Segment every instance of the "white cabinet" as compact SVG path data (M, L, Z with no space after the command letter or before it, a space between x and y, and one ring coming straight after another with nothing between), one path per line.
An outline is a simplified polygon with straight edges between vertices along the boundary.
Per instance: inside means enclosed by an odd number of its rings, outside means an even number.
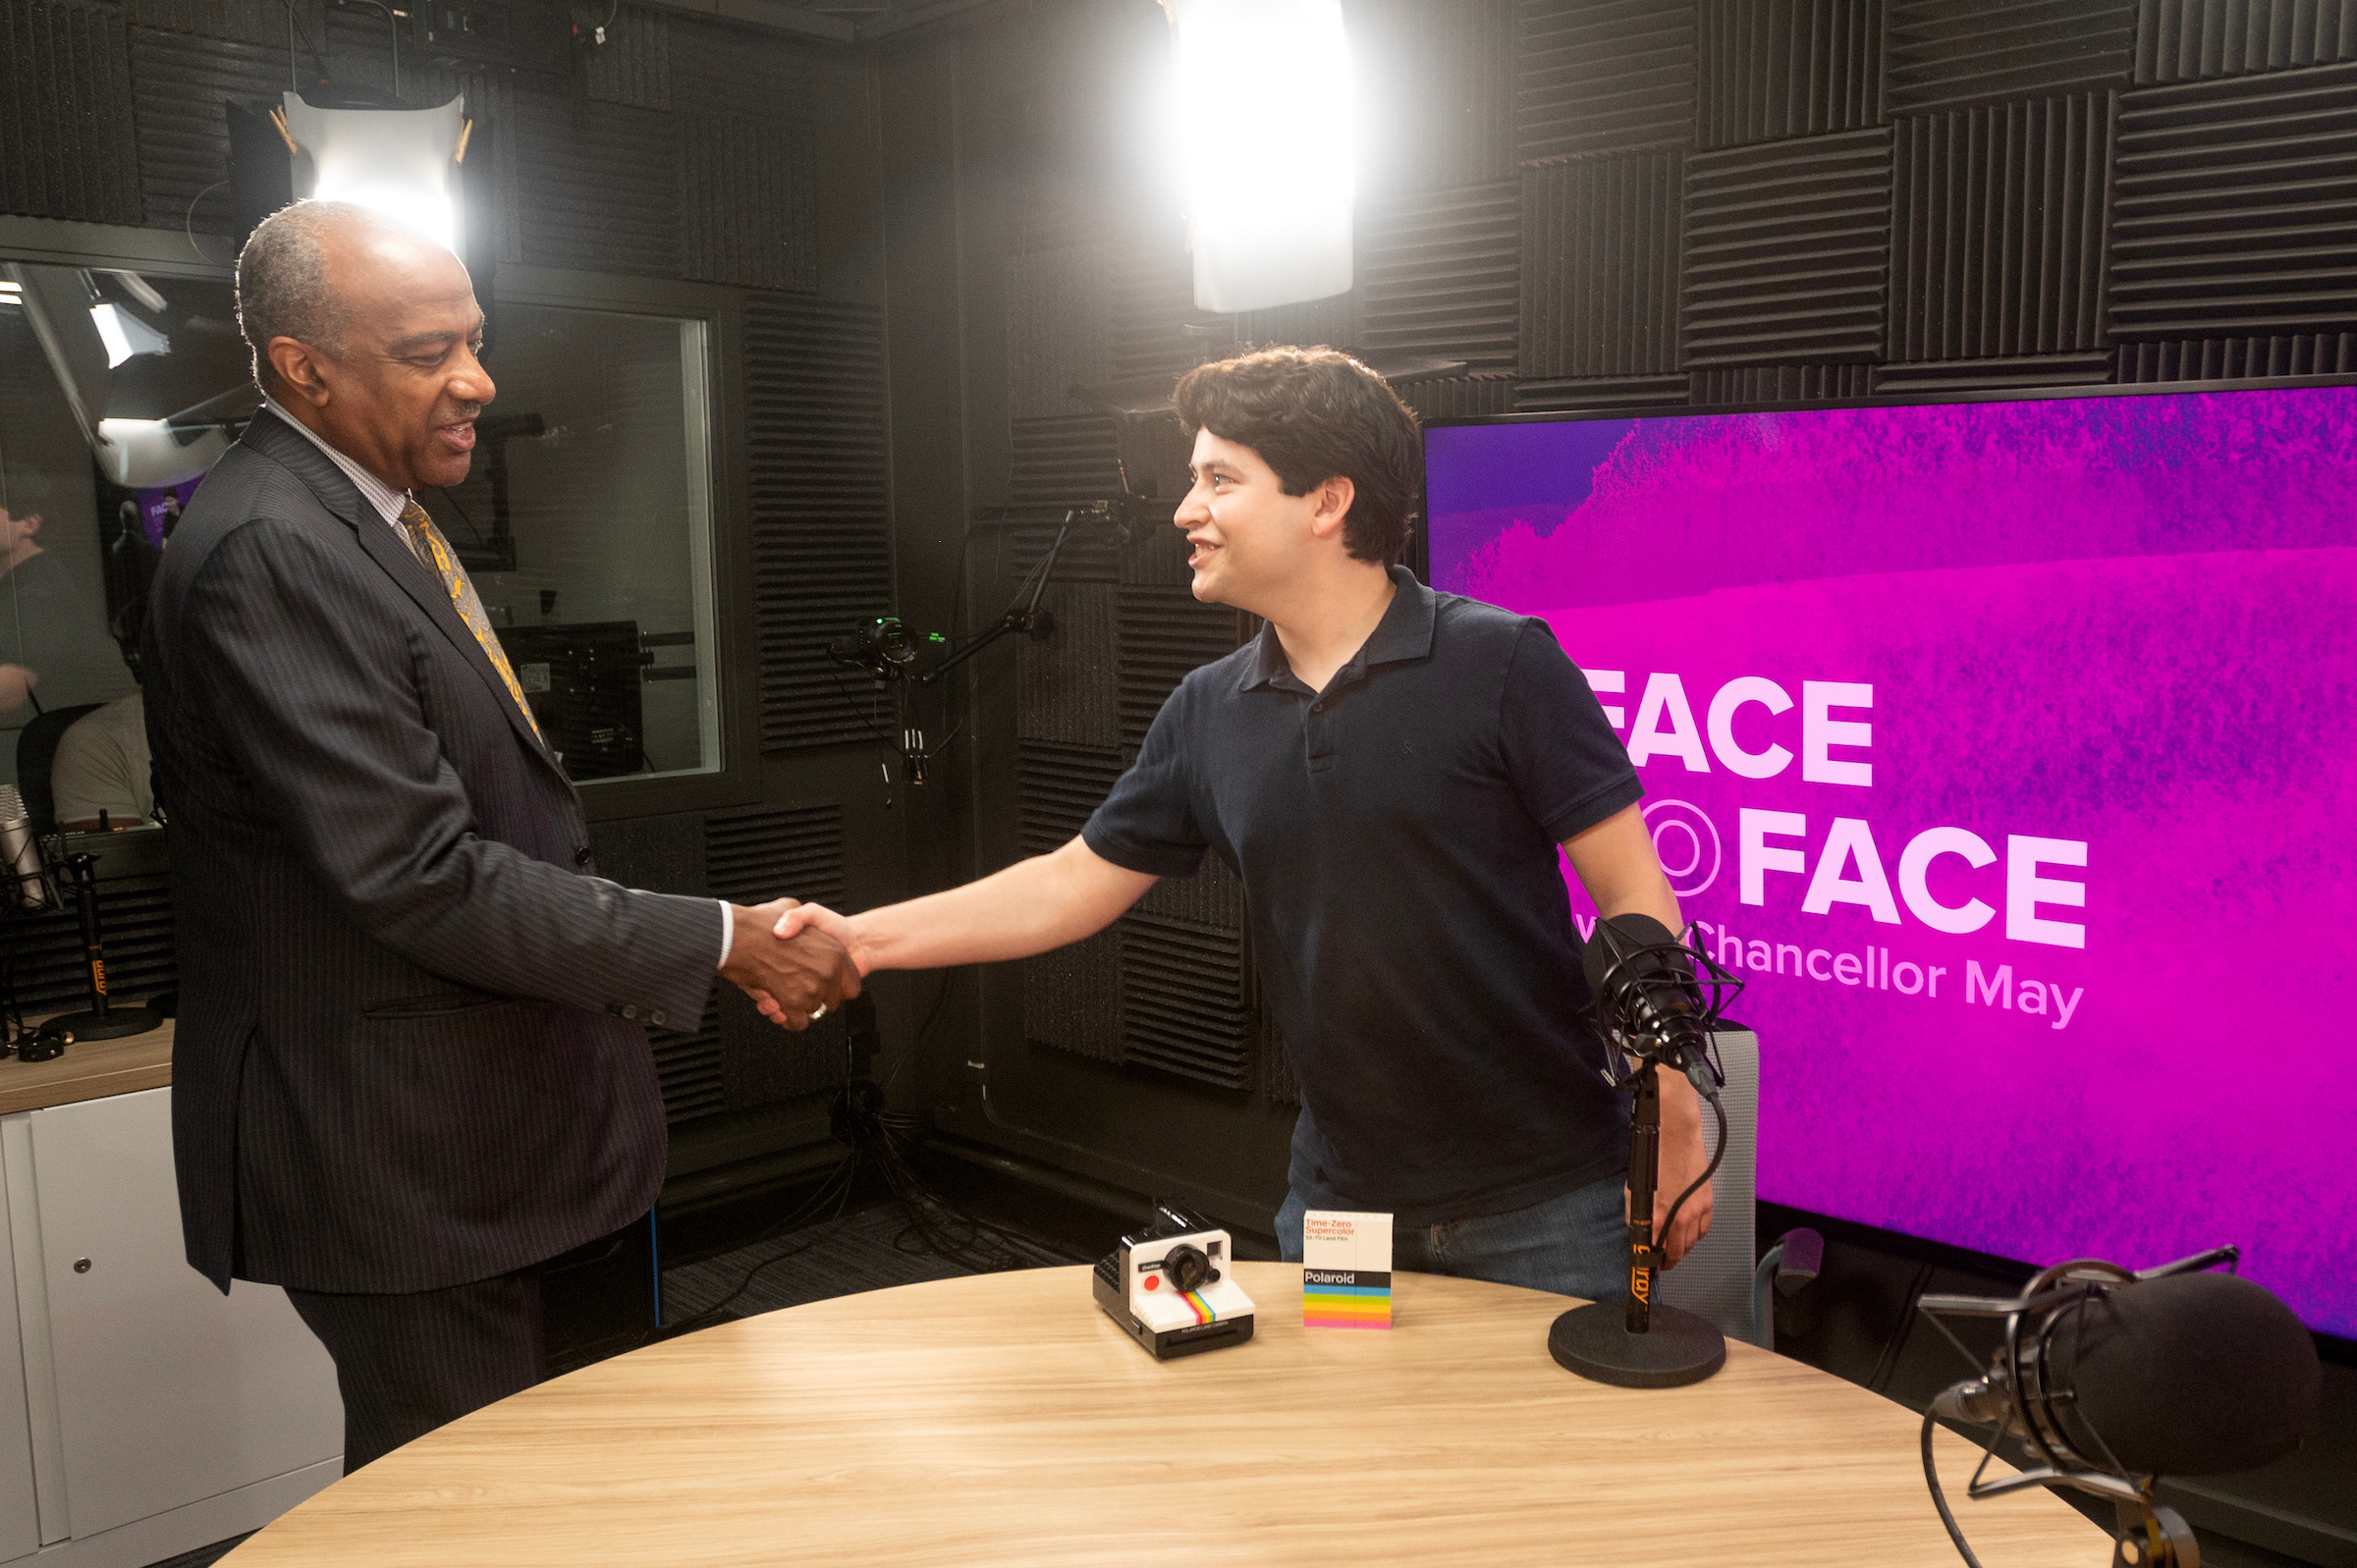
M240 1282L226 1298L185 1263L173 1167L168 1088L33 1110L0 1120L15 1271L39 1538L54 1553L58 1544L193 1538L135 1561L149 1561L253 1527L335 1477L343 1418L331 1362L278 1288ZM6 1438L0 1435L0 1499L7 1497ZM0 1523L0 1563L15 1544L9 1524ZM92 1563L123 1554L91 1551Z
M0 1563L32 1553L38 1546L32 1454L27 1403L8 1213L5 1203L0 1203ZM0 1180L0 1195L5 1193L5 1182Z

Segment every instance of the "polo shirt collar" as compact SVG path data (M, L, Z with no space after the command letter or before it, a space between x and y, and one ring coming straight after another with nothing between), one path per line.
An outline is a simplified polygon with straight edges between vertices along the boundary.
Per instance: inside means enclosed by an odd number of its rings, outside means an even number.
M1427 658L1431 653L1436 616L1437 596L1405 567L1395 564L1387 568L1396 588L1394 599L1361 649L1337 673L1333 684L1337 688L1360 677L1375 666ZM1238 692L1279 684L1281 678L1298 686L1273 624L1264 623L1237 688Z

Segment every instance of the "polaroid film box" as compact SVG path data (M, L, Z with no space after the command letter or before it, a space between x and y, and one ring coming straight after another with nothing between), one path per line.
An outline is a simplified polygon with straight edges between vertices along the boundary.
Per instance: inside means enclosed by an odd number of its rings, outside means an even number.
M1309 1211L1304 1219L1303 1283L1303 1325L1388 1329L1392 1325L1392 1262L1393 1217L1389 1214Z

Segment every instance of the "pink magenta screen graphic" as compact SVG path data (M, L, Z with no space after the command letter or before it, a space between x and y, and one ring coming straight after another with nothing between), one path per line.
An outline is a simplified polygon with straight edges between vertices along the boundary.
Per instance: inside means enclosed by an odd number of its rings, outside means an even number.
M1759 1193L1770 1200L2035 1264L2091 1254L2142 1267L2227 1241L2318 1329L2357 1337L2357 1244L2348 1142L2357 1061L2337 1020L2357 963L2357 388L2299 388L1446 427L1426 434L1434 584L1546 619L1596 688L1645 781L1647 821L1702 940L1750 986L1734 1011L1762 1035Z

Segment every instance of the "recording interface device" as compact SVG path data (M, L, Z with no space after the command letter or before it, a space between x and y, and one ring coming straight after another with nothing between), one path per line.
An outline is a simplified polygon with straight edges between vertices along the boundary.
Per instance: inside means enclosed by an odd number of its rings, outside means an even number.
M2357 1056L2327 1039L2285 1050L2256 1044L2293 998L2257 976L2280 952L2297 954L2300 995L2338 996L2357 968L2357 865L2346 852L2357 779L2346 758L2357 652L2357 388L2293 386L1434 426L1426 435L1433 585L1544 618L1585 674L1637 767L1654 840L1703 948L1745 985L1743 1015L1762 1040L1759 1195L1780 1203L2030 1263L2096 1255L2148 1266L2236 1237L2246 1275L2283 1297L2313 1328L2357 1336L2357 1232L2341 1130L2357 1093ZM1567 878L1583 932L1594 911Z
M516 673L531 714L573 781L628 776L645 770L642 676L651 657L644 651L637 622L615 622L502 628L497 633Z
M1160 1361L1249 1341L1254 1331L1254 1304L1230 1275L1233 1247L1230 1234L1183 1211L1163 1205L1146 1230L1123 1238L1117 1250L1097 1262L1092 1283L1094 1298L1102 1310Z

